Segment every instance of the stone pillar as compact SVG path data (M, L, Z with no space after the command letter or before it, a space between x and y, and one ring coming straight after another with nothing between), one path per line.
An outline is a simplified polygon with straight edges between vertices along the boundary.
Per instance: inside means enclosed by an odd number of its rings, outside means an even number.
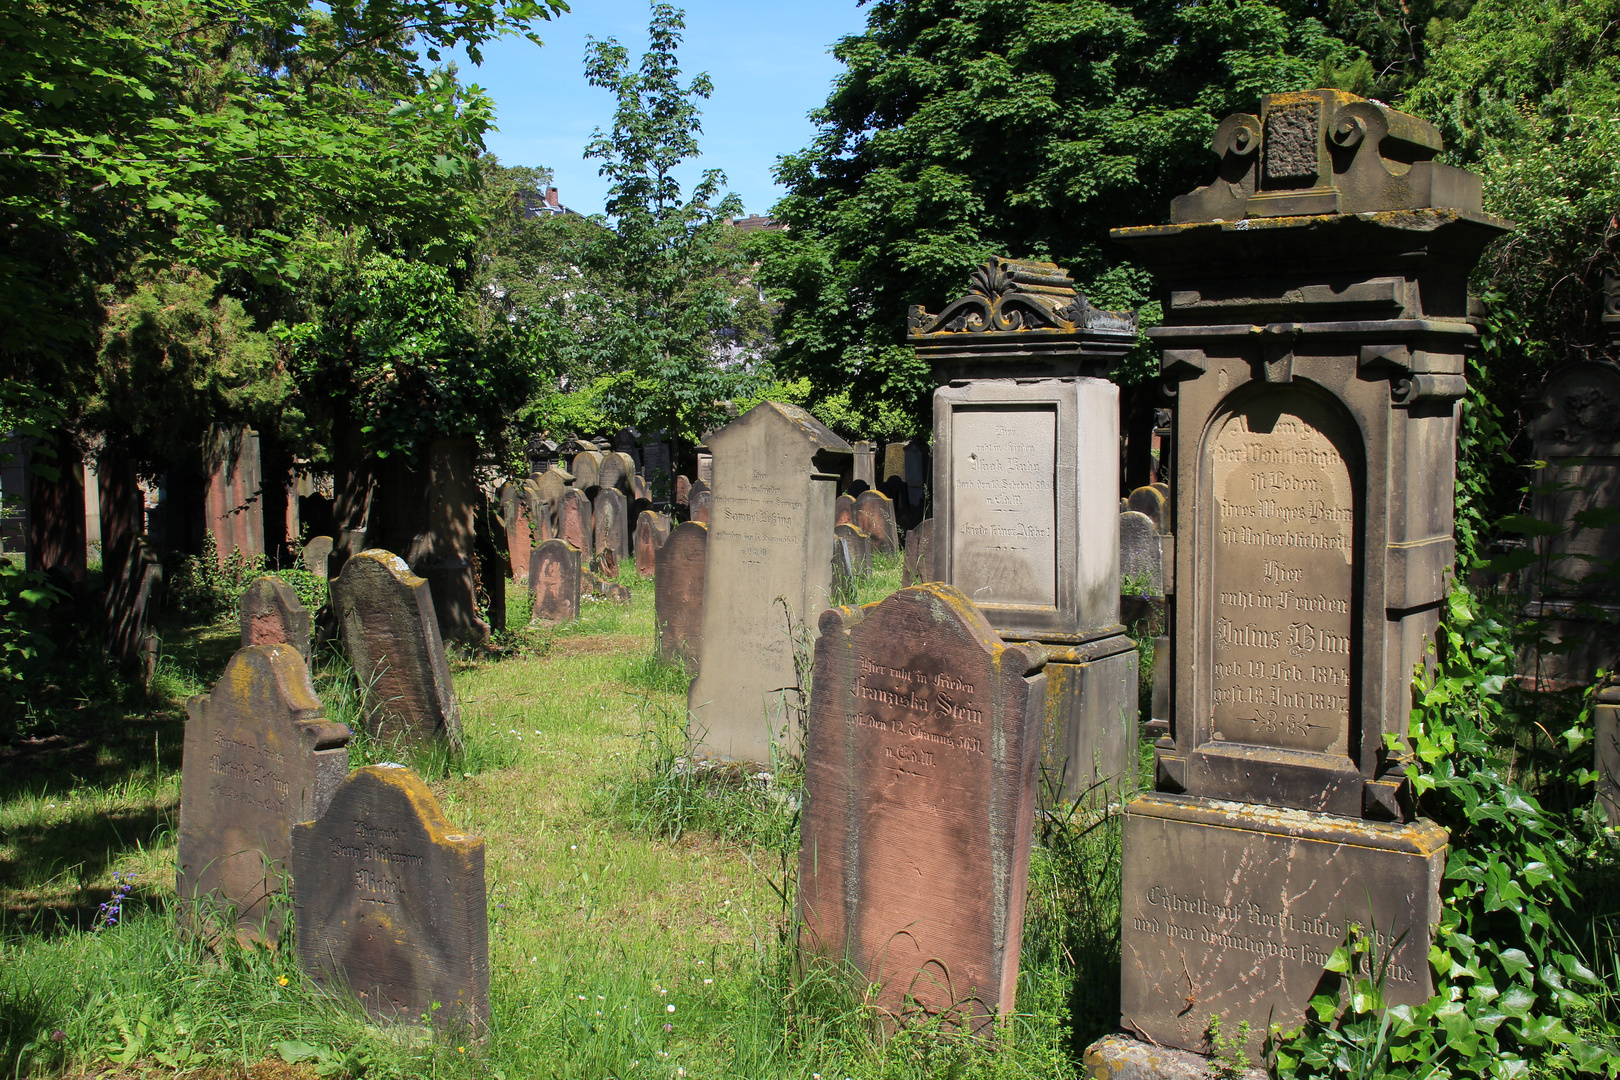
M1479 178L1432 161L1442 142L1431 124L1336 90L1263 96L1259 115L1231 115L1216 130L1220 178L1172 203L1172 224L1113 232L1159 278L1166 322L1151 331L1176 398L1171 459L1177 472L1163 540L1171 558L1169 663L1174 701L1169 735L1157 740L1157 788L1127 805L1123 839L1122 1006L1127 1025L1153 1043L1208 1053L1211 1016L1229 1033L1248 1021L1256 1054L1269 1023L1298 1026L1330 955L1354 922L1379 936L1389 1003L1419 1004L1432 992L1427 957L1449 837L1430 821L1412 820L1403 760L1385 749L1385 735L1405 732L1412 674L1433 638L1452 568L1456 404L1466 391L1464 355L1479 333L1468 317L1467 277L1480 252L1507 224L1482 214Z
M204 497L205 527L214 535L217 557L222 563L236 550L246 558L264 554L264 527L260 449L258 432L244 427L228 428L217 426L205 446L204 467L206 474Z
M84 587L87 571L82 456L72 435L62 431L56 439L53 456L37 443L28 450L27 568L49 572L76 593ZM49 479L39 471L40 464L56 469L57 479Z
M1134 788L1137 700L1137 652L1119 617L1118 390L1105 374L1137 337L1132 315L1094 310L1056 264L995 258L971 275L970 292L937 315L912 307L908 340L931 365L939 386L934 395L932 576L969 596L1005 641L1042 641L1050 651L1044 766L1062 798L1073 798L1096 786ZM885 471L904 467L905 455L890 453Z

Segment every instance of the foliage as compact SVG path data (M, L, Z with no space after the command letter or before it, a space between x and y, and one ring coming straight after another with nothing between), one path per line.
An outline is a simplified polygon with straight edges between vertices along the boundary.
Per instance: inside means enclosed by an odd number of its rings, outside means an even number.
M203 621L209 621L223 614L235 612L241 595L252 581L268 571L263 554L248 555L236 548L221 559L212 531L204 530L201 554L196 556L181 554L173 555L165 571L166 595L168 606L179 615Z
M1420 1007L1385 1005L1381 960L1362 932L1335 953L1329 967L1342 984L1312 1000L1315 1016L1301 1037L1281 1040L1276 1059L1280 1074L1302 1076L1428 1076L1433 1068L1475 1076L1598 1074L1620 1068L1620 1026L1593 1020L1593 999L1611 993L1573 943L1584 915L1573 879L1591 829L1590 715L1562 716L1568 727L1546 728L1553 715L1537 715L1535 697L1514 689L1514 626L1494 604L1459 588L1450 598L1434 673L1419 673L1409 735L1413 759L1408 771L1423 813L1451 831L1451 845L1442 888L1442 917L1430 955L1439 993ZM1391 750L1405 750L1392 735Z
M55 642L47 629L50 610L66 598L66 594L50 582L42 572L31 570L0 556L0 705L0 714L8 718L0 723L0 743L8 742L25 714L28 700L37 685L35 681L50 662L56 650Z
M917 302L934 309L960 294L969 269L994 254L1055 260L1106 303L1135 308L1149 300L1148 282L1106 239L1110 227L1164 221L1170 198L1208 181L1214 168L1207 144L1216 122L1231 111L1253 108L1259 93L1311 86L1324 62L1344 64L1354 53L1325 32L1308 3L1231 0L1205 4L1166 4L1143 0L881 0L870 5L866 32L841 39L833 51L847 69L815 117L820 130L812 147L781 160L777 176L789 191L772 212L790 227L765 238L761 280L782 305L779 366L788 377L810 377L818 397L848 389L864 416L859 426L872 436L903 437L925 428L929 372L902 343L907 306ZM1123 377L1139 378L1151 368L1152 354L1143 349Z
M738 196L721 193L725 178L719 170L706 170L686 199L673 172L682 161L698 156L699 102L711 96L712 82L704 73L681 85L677 54L684 27L683 13L669 4L654 4L649 25L650 48L633 71L628 51L614 39L591 40L586 62L587 81L614 94L616 106L611 132L596 131L585 156L601 160L601 174L609 179L608 228L587 266L609 286L592 297L594 380L598 405L612 423L659 429L691 439L722 420L721 402L747 384L761 359L763 312L756 290L745 281L749 259L742 237L729 223L743 208Z
M318 321L294 328L298 379L307 394L335 398L334 409L359 417L366 450L383 458L395 452L413 460L434 435L468 435L491 447L504 435L511 404L527 397L533 377L516 341L503 334L477 340L465 317L464 302L447 270L429 263L376 254L367 259Z

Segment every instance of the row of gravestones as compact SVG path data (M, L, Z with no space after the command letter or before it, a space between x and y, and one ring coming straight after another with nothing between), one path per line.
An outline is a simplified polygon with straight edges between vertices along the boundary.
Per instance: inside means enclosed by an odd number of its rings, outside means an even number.
M241 602L241 646L210 693L190 699L183 757L177 881L184 930L205 938L274 943L284 934L290 908L300 964L315 983L351 993L374 1018L486 1026L488 1019L488 943L483 841L452 826L423 780L404 766L387 763L349 771L349 728L325 719L307 667L313 620L284 583L266 576L252 583ZM335 585L345 642L364 688L367 729L379 739L459 738L459 717L426 584L391 553L370 550L349 561Z

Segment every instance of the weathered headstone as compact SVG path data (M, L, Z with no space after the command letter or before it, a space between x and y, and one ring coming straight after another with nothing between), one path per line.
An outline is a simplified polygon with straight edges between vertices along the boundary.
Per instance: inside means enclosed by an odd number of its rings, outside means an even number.
M1049 649L1045 762L1061 799L1087 794L1099 780L1112 792L1133 782L1137 738L1134 724L1121 719L1137 715L1137 652L1120 619L1118 526L1119 390L1106 373L1137 335L1132 314L1096 310L1075 288L1067 273L1056 264L996 258L970 276L969 292L935 315L914 307L908 339L940 384L934 395L932 576L967 594L1006 641L1042 641ZM892 466L905 466L901 446Z
M228 428L217 424L209 435L204 451L203 468L206 474L204 494L206 528L214 537L217 557L222 562L237 550L244 556L264 555L264 520L261 493L263 478L259 433L245 427Z
M854 481L864 483L868 489L875 487L876 477L875 447L873 443L864 440L853 443L853 462L852 477Z
M696 455L696 481L712 488L714 482L713 477L713 454L699 450Z
M870 536L875 547L886 554L899 551L900 540L893 502L880 491L863 492L855 501L856 517L854 524Z
M904 487L906 476L905 460L906 454L906 444L901 442L885 443L883 449L882 465L876 487L880 488L887 482L894 481Z
M630 558L630 520L627 500L622 492L604 484L596 497L593 510L594 542L592 549L593 554L609 550L613 553L616 564Z
M1122 1013L1151 1042L1209 1053L1211 1016L1229 1033L1248 1021L1254 1055L1271 1024L1299 1026L1329 958L1354 922L1370 934L1387 969L1384 1003L1417 1005L1432 993L1428 956L1449 837L1414 814L1402 756L1385 742L1405 736L1414 668L1426 662L1454 560L1453 489L1457 403L1466 393L1465 355L1477 340L1466 289L1470 268L1505 224L1483 214L1479 177L1435 162L1442 139L1428 123L1337 90L1263 95L1259 115L1231 115L1216 129L1215 150L1227 162L1216 182L1172 202L1172 225L1116 230L1112 235L1158 276L1165 324L1150 330L1175 391L1173 466L1174 600L1167 663L1174 684L1169 734L1156 742L1156 790L1127 804L1122 844Z
M675 477L674 488L674 502L679 506L684 507L688 505L690 488L692 482L690 478L682 474Z
M561 501L563 493L570 487L575 478L572 474L554 466L534 480L539 500L553 508L553 513Z
M1129 511L1139 513L1149 518L1156 531L1162 531L1167 520L1165 496L1154 487L1146 486L1134 490L1126 500Z
M794 665L792 627L808 628L828 604L833 542L833 507L837 479L850 453L848 445L806 411L795 406L765 401L707 438L714 455L714 501L702 629L704 659L689 696L692 738L699 756L769 763L773 749L796 755L799 741L790 688L799 685Z
M834 518L835 525L857 525L856 495L845 493L838 496L835 501Z
M1140 594L1158 596L1165 595L1162 568L1162 539L1153 519L1138 511L1128 511L1119 515L1120 542L1120 574L1123 584L1129 580Z
M627 456L614 453L604 455L599 469L597 483L600 490L615 489L628 496L630 492L630 479L634 474L632 469L627 469L625 462Z
M616 579L619 572L619 566L618 557L611 547L598 550L592 560L592 570L605 580Z
M122 573L109 577L105 606L107 623L104 644L106 654L128 677L136 679L143 688L149 686L155 673L158 654L158 639L148 626L154 600L162 586L163 570L161 557L145 536L136 536L124 546L124 568Z
M600 471L603 455L600 451L588 450L575 455L570 464L570 470L575 477L574 487L582 491L588 496L593 497L600 484Z
M1037 789L1037 761L1045 710L1044 649L1005 645L969 599L948 586L929 584L903 590L874 605L829 610L821 616L805 759L799 900L803 947L836 960L849 959L880 989L875 1004L894 1019L946 1014L950 1023L975 1031L1014 1007Z
M293 827L292 861L296 883L296 939L300 964L316 984L352 992L370 1016L382 1020L467 1026L475 1038L483 1034L489 1019L489 962L484 840L463 833L448 820L428 787L413 771L394 763L359 768L341 783L323 814Z
M384 740L444 737L454 745L460 744L460 715L428 582L412 574L402 559L382 549L369 549L348 560L333 587L333 602L337 611L343 643L366 699L367 722L371 735Z
M531 619L555 622L577 619L579 615L582 586L582 550L561 539L552 539L538 545L531 558L529 585L533 598Z
M935 580L932 561L933 518L923 520L916 528L907 531L904 548L902 572L902 588Z
M239 599L239 619L242 648L264 644L288 644L308 663L310 656L313 624L311 613L304 607L291 587L273 576L263 575L251 582Z
M654 577L656 553L669 536L669 524L663 516L652 511L642 511L638 516L635 534L635 562L638 573L643 577Z
M837 605L852 604L858 602L858 585L855 558L852 549L852 540L835 534L835 538L831 563L831 578L832 582L829 594L829 602Z
M327 577L328 562L333 548L333 539L329 536L314 536L303 546L301 560L304 567L313 576L323 579Z
M251 645L235 653L211 693L192 697L187 705L178 842L177 894L202 908L185 911L184 922L209 936L227 926L240 940L275 941L283 930L270 899L287 888L293 825L320 814L347 772L349 728L325 720L304 660L289 645Z
M834 535L846 542L850 558L851 570L856 577L863 578L870 577L872 570L872 553L875 545L872 537L857 526L846 524L839 524L834 527Z
M682 662L689 673L697 673L701 659L704 599L709 536L708 525L689 521L674 527L656 553L655 614L658 654L667 663Z
M594 551L594 516L591 502L582 489L572 488L564 491L557 508L556 538L563 540L584 552Z
M1534 415L1530 422L1534 459L1545 463L1534 483L1533 516L1561 528L1559 533L1537 539L1538 563L1529 575L1531 599L1526 613L1539 621L1539 634L1520 654L1520 676L1547 690L1591 684L1598 671L1620 667L1620 521L1608 520L1620 506L1620 366L1605 360L1586 360L1563 365L1550 374L1533 399ZM1536 642L1542 638L1561 647L1544 651Z
M688 499L689 520L706 524L710 523L712 512L712 492L707 488L700 483L694 484Z

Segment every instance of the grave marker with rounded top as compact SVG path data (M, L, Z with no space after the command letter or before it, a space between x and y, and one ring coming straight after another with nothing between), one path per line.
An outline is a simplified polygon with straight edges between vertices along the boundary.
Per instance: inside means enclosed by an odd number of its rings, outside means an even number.
M712 494L709 489L698 482L688 494L689 520L706 524L710 523L712 512Z
M301 560L305 568L310 574L323 580L327 578L328 563L334 542L330 536L314 536L302 547Z
M687 506L692 483L691 479L683 474L675 476L674 489L674 502L679 506Z
M1127 579L1135 583L1143 595L1162 596L1164 592L1162 569L1162 538L1154 520L1147 515L1133 510L1119 514L1120 534L1120 572L1122 583Z
M933 518L923 520L916 528L907 531L905 540L902 573L902 587L935 580L932 558Z
M1175 535L1167 665L1174 685L1169 734L1156 742L1156 791L1127 803L1123 836L1122 1007L1134 1028L1155 1042L1209 1053L1208 1016L1219 1015L1227 1032L1248 1021L1255 1054L1270 1025L1299 1026L1330 955L1352 921L1390 938L1386 1004L1420 1004L1432 991L1428 954L1448 840L1443 830L1414 816L1403 761L1385 742L1405 735L1413 669L1427 660L1454 562L1453 518L1457 403L1466 393L1465 356L1480 334L1469 316L1468 276L1481 251L1507 224L1483 214L1479 177L1435 162L1441 136L1429 123L1338 90L1263 95L1259 115L1233 114L1216 129L1214 148L1227 162L1216 181L1172 202L1172 225L1114 230L1113 235L1158 277L1166 319L1148 333L1163 351L1163 376L1177 386L1170 460L1177 471L1166 534Z
M616 563L628 560L630 552L630 520L628 506L624 494L617 489L604 485L596 497L593 508L593 555L605 551L612 551Z
M475 1038L483 1035L489 1020L489 962L484 840L463 833L447 819L429 788L414 772L397 764L359 768L343 781L323 814L293 827L292 861L296 883L296 937L300 966L318 985L352 991L369 1015L380 1020L468 1026Z
M674 527L655 555L655 616L658 653L665 663L681 662L688 673L697 674L702 650L703 609L707 564L709 533L708 525L697 522L686 522Z
M899 550L899 531L893 501L881 492L868 490L855 499L856 518L854 523L871 538L874 546L882 552L893 553Z
M1014 1008L1037 790L1037 764L1045 707L1045 652L1040 646L1007 646L965 595L945 585L929 584L902 590L877 604L828 610L820 618L806 750L798 901L804 948L834 960L848 959L880 988L874 1004L890 1018L946 1015L948 1024L976 1031Z
M574 456L570 464L570 470L575 478L574 487L586 494L593 497L600 483L599 477L602 458L602 454L597 451L583 451Z
M787 699L797 685L791 625L808 629L827 605L832 582L833 512L836 484L851 451L846 443L801 407L765 401L706 439L714 458L714 500L703 615L703 663L689 693L690 731L698 756L757 762L772 762L773 749L795 756L800 736Z
M189 903L182 920L195 931L213 936L224 919L239 940L276 941L282 925L270 899L287 886L293 824L320 814L347 773L349 728L326 720L305 664L295 649L285 644L260 644L238 650L211 692L188 700L178 838L177 894Z
M839 524L834 527L835 536L847 542L852 572L856 577L865 578L870 577L872 572L872 553L875 546L873 538L857 526L846 524Z
M365 697L369 733L379 740L445 738L454 746L460 745L460 715L428 582L412 574L402 559L387 550L369 549L348 560L334 585L333 597L344 645Z
M669 525L663 516L652 511L642 511L638 516L635 534L635 561L638 574L643 577L654 577L656 553L669 536Z
M250 584L239 600L240 614L239 619L242 649L252 645L284 643L292 646L307 663L310 656L313 626L311 613L304 607L291 587L271 575L261 575Z
M555 509L560 503L563 492L569 488L575 478L572 473L567 472L553 465L534 481L539 500Z
M601 491L612 489L617 490L628 496L631 489L630 479L633 474L633 468L627 468L624 455L614 453L604 454L598 473L597 481L599 497Z
M1156 532L1162 532L1168 520L1165 496L1154 487L1146 486L1134 490L1127 499L1128 510L1142 514L1151 520Z
M564 491L556 511L556 538L567 542L582 551L594 551L594 515L592 505L585 492L576 487Z
M528 588L534 596L531 619L554 622L572 620L579 617L583 567L581 550L561 539L553 539L541 543L532 554Z
M856 495L845 493L839 495L835 501L834 520L835 525L857 525Z

